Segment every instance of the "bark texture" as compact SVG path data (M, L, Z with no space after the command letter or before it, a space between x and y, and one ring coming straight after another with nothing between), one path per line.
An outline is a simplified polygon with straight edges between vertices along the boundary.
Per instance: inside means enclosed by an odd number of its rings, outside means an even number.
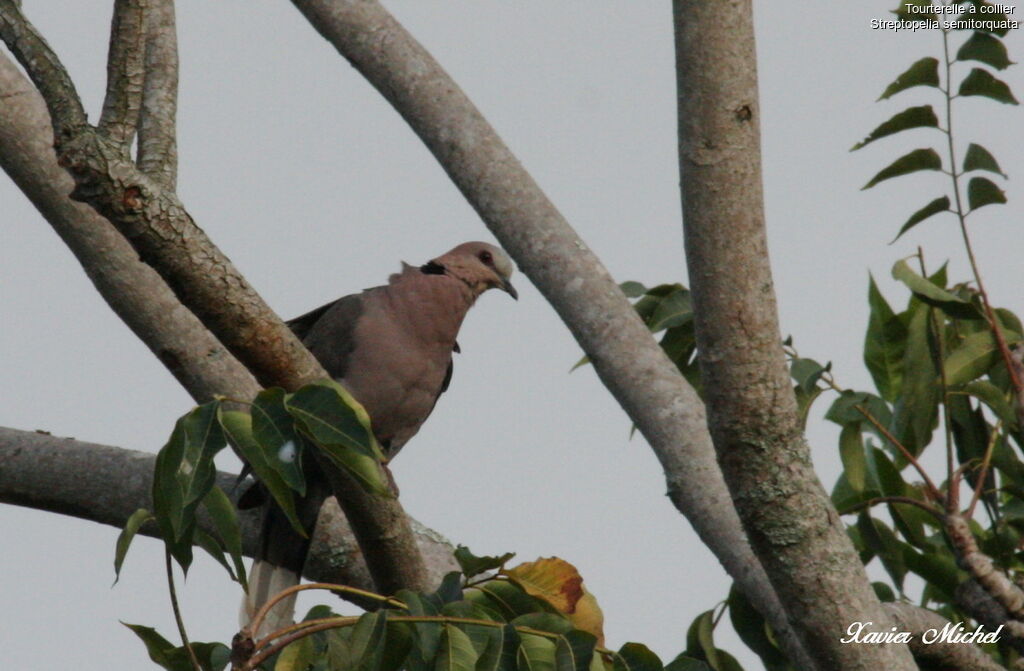
M0 502L68 515L120 528L134 511L140 508L152 509L151 494L155 455L147 453L32 432L0 427ZM330 498L321 510L304 574L309 580L337 583L373 590L374 585L362 553L344 516L334 500ZM438 533L413 520L416 543L425 558L431 584L438 584L445 574L459 568L452 557L453 547ZM259 510L240 511L244 554L252 557L257 546L260 527ZM216 483L235 500L245 487L235 488L236 475L221 472ZM205 531L215 535L216 531L208 517L201 511L199 522ZM139 533L159 538L156 524L145 525Z
M802 431L781 344L764 226L756 65L750 0L710 3L695 0L674 1L678 88L679 148L685 238L697 338L710 430L725 478L752 545L807 650L812 650L821 669L915 669L913 659L906 645L846 646L839 641L851 622L871 620L885 630L892 623L875 596L838 515L814 473Z
M281 386L289 391L327 376L322 367L223 254L196 225L167 183L163 169L150 177L129 159L129 144L117 133L112 135L88 125L77 92L58 58L10 0L0 0L0 36L27 72L47 105L54 130L58 161L75 179L72 198L88 203L126 237L143 261L153 267L176 295L253 375L264 386ZM351 476L323 465L366 556L378 590L389 594L400 588L426 590L432 587L405 512L396 498L377 497L363 490ZM116 77L135 61L116 48L111 50L108 71ZM123 76L108 88L108 99L120 97L119 88L130 88L131 77ZM117 7L130 16L132 4L127 1ZM107 127L118 127L111 111ZM123 28L115 15L115 34ZM162 49L170 47L165 38Z
M295 5L321 34L394 106L425 144L510 255L560 315L593 364L600 378L648 441L665 470L669 496L759 610L768 618L787 652L803 668L812 668L810 659L799 647L770 584L748 545L715 459L700 399L656 343L606 269L551 202L464 93L433 58L376 0L294 0Z
M0 165L67 245L108 305L159 359L199 404L208 401L216 394L227 394L239 398L251 398L260 389L254 378L174 295L156 272L140 260L136 252L108 221L86 205L71 200L68 196L75 184L65 170L59 166L53 148L53 131L46 105L35 88L5 55L0 55Z

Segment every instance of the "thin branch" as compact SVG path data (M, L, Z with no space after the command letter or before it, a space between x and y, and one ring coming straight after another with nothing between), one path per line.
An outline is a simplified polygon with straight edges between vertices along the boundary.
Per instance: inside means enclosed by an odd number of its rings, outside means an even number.
M259 631L264 620L273 607L281 601L301 591L316 590L325 590L349 595L365 599L373 600L389 606L404 609L408 606L404 603L391 597L380 595L370 591L339 584L323 583L307 583L309 584L294 585L274 595L263 604L247 625L248 630L255 632ZM261 648L263 643L273 638L272 634L256 645L257 649Z
M422 140L500 242L555 309L591 360L599 377L644 436L665 470L669 496L759 611L765 615L788 654L799 668L815 668L795 637L773 589L749 547L721 475L707 431L703 403L652 337L605 267L539 187L460 88L426 50L378 2L361 0L292 0L312 25L388 100Z
M192 665L195 671L203 671L202 667L198 660L187 635L184 623L179 606L173 573L172 555L169 548L165 548L165 569L168 585L168 589L173 612L175 620L183 645L186 649Z
M146 0L116 0L114 4L107 65L107 87L101 115L97 127L100 132L127 150L133 140L143 94L145 44L148 8Z
M993 453L995 445L998 439L1002 424L1001 418L996 423L991 432L982 461L977 481L977 485L974 489L970 503L965 516L968 520L972 518L977 504L981 496L988 475L988 471Z
M166 188L172 190L176 187L177 165L176 124L178 73L178 57L174 0L149 0L151 6L147 14L147 37L145 53L145 79L142 103L139 116L137 164L142 171Z
M72 81L57 57L42 37L23 16L18 4L10 0L0 0L0 37L9 47L43 96L49 109L58 142L72 137L88 125L86 113Z

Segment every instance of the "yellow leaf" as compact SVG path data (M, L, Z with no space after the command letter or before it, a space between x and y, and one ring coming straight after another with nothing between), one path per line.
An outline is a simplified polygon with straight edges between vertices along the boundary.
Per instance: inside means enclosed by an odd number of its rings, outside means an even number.
M599 647L604 647L603 620L603 613L599 606L595 597L584 587L582 596L577 603L575 612L567 616L575 628L589 633L595 636Z
M588 632L598 638L598 645L603 645L603 614L594 596L585 589L582 578L576 568L570 563L555 556L521 564L511 569L504 570L503 574L515 582L529 594L546 602L569 619L575 628Z
M574 612L578 601L583 595L582 585L583 579L573 565L557 557L541 558L533 562L526 562L503 573L514 581L530 595L544 600L559 612L567 615Z

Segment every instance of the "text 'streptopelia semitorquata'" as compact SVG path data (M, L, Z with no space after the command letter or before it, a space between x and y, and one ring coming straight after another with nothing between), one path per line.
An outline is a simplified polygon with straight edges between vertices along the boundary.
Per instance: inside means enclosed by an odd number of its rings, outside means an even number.
M509 278L514 268L508 256L496 246L481 242L467 242L417 268L403 263L401 272L391 275L388 284L338 299L287 323L330 375L349 390L370 414L372 429L389 461L420 428L452 378L452 351L458 351L456 338L463 319L479 294L496 287L518 298ZM268 598L299 581L310 541L298 535L274 502L268 500L259 547L249 580L249 592L242 614L244 625ZM307 481L307 494L297 505L299 518L310 537L321 504L331 491L313 459L305 457L303 467ZM294 598L277 604L258 633L266 633L291 621Z

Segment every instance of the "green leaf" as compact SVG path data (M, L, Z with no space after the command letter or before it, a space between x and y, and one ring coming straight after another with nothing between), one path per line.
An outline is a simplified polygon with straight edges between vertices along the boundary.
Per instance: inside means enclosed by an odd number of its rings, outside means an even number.
M878 139L909 129L923 127L938 127L938 119L931 105L925 105L909 108L895 115L875 128L863 141L859 142L852 147L851 151L857 150Z
M693 316L692 306L689 291L680 289L663 298L653 313L648 328L653 332L657 332L667 328L677 327L692 320Z
M990 382L985 380L976 380L967 384L964 389L969 394L985 403L1006 426L1012 429L1016 429L1017 419L1016 414L1005 393Z
M536 630L557 634L565 634L573 629L572 624L562 616L552 613L544 613L528 613L517 617L510 622L518 627L524 627Z
M547 611L542 601L529 595L511 581L503 580L493 580L476 586L472 588L486 597L485 604L503 614L506 620L511 620L521 615ZM467 591L467 598L476 601L472 591Z
M370 420L364 408L340 385L332 380L322 380L305 386L285 399L285 406L311 440L337 465L351 473L369 491L381 496L390 496L390 490L379 462L384 458L370 428Z
M657 655L644 645L639 643L625 643L614 656L614 671L659 671L663 670L663 664Z
M499 630L493 630L488 645L477 660L476 671L514 671L516 667L516 655L520 642L519 634L513 625L507 624Z
M186 649L182 647L175 647L152 628L134 624L121 623L135 633L145 644L151 660L161 667L170 671L194 671L190 658ZM224 644L214 643L192 642L192 648L204 671L220 671L229 663L230 651Z
M387 622L387 611L382 610L376 612L363 614L352 628L352 632L348 642L352 659L355 663L354 668L363 671L372 671L376 669L380 662Z
M996 78L986 70L979 68L974 68L962 82L959 88L958 95L963 96L983 96L1001 102L1014 105L1019 104L1006 83Z
M915 295L919 299L928 304L938 308L951 317L962 319L980 319L982 315L974 304L963 299L937 285L929 279L925 278L913 271L905 260L901 260L894 265L892 271L893 278L905 284Z
M231 579L236 581L239 580L225 558L222 546L216 539L201 528L197 526L193 530L193 543L201 548L227 570Z
M441 630L440 624L429 622L414 623L414 643L415 649L423 660L427 661L435 659L440 644ZM435 616L440 614L440 606L419 594L408 590L399 590L396 596L405 604L410 615L419 616Z
M591 663L597 641L595 635L579 630L572 630L559 637L556 641L555 661L557 671L588 671Z
M410 671L410 666L406 663L410 658L414 636L412 626L407 623L388 621L385 634L385 644L381 652L380 665L376 671L399 671L403 669Z
M895 315L878 288L872 276L869 276L869 301L870 313L864 348L864 361L882 398L890 402L895 400L902 382L902 361L905 351L906 328L903 322Z
M947 195L935 199L911 215L911 216L904 224L892 242L898 240L901 236L919 223L938 213L945 212L950 210L950 201Z
M824 366L812 359L796 358L792 360L790 372L791 376L805 393L810 393L816 386L823 373L827 372L831 367L831 363Z
M239 582L245 585L247 581L243 556L241 531L236 509L228 497L216 484L202 501L212 520L218 536L231 557L234 568L234 572Z
M1000 175L1005 178L1007 176L1002 171L997 161L989 151L980 145L971 142L968 148L963 163L963 171L966 172L974 170L986 170Z
M297 533L304 537L308 536L296 514L294 497L291 490L278 471L269 465L268 456L254 438L252 432L252 421L250 415L239 411L226 410L222 409L220 415L220 423L228 439L236 448L250 466L258 479L267 489L286 516Z
M983 177L975 177L970 180L967 191L969 207L971 212L986 205L996 203L1006 203L1007 201L1005 194L1000 188L991 181Z
M732 584L728 598L729 616L734 629L744 643L760 657L766 669L772 671L780 671L787 668L787 659L771 639L765 619L752 605L735 583Z
M878 599L883 602L893 602L896 600L896 596L888 584L876 581L871 584L872 587L875 592Z
M886 99L899 92L920 85L939 87L938 62L937 58L927 57L919 60L913 64L893 82L888 85L878 100Z
M977 31L959 48L956 57L959 61L974 60L984 63L999 70L1003 70L1014 63L1009 59L1007 50L1002 40L987 33Z
M881 182L891 178L925 170L942 170L942 162L940 157L932 148L914 150L899 158L874 176L861 190L865 190L872 187Z
M285 409L305 427L311 437L321 446L349 448L367 456L382 460L383 456L370 428L371 420L363 407L339 384L331 380L322 380L306 385L285 399Z
M466 546L458 545L454 553L454 557L459 564L463 574L468 579L486 572L501 568L508 561L516 555L512 552L506 553L500 556L475 556Z
M869 430L874 430L874 428L857 407L865 410L883 426L889 424L891 420L891 413L887 405L881 398L869 393L844 390L834 402L826 413L825 418L842 426L852 423L856 423Z
M314 664L317 653L313 637L307 636L294 641L284 648L279 655L273 667L274 671L305 671Z
M941 391L935 382L938 376L938 370L933 357L933 344L931 340L929 310L922 306L914 312L908 325L908 332L902 370L904 375L902 386L894 408L891 431L907 450L916 455L930 442L932 431L937 422L937 414Z
M177 422L168 442L158 454L154 471L153 491L154 513L164 541L172 555L186 572L192 560L192 535L196 524L195 513L200 501L213 486L216 475L213 458L225 445L224 437L217 420L220 404L214 401L195 408Z
M119 578L120 571L127 553L132 542L139 529L144 523L153 519L152 513L146 509L140 508L133 513L127 520L123 529L117 538L114 564L115 572L115 579L114 584L116 584Z
M517 657L517 664L519 671L555 671L555 642L540 636L527 634L520 632L520 646Z
M903 548L907 546L899 541L891 530L882 522L869 516L867 512L862 512L858 517L857 528L868 547L878 556L887 572L901 591L904 577L907 571L903 555Z
M947 357L944 364L947 385L956 386L968 383L986 373L999 359L999 352L997 344L991 332L986 330L974 333L963 339ZM1004 331L1004 338L1008 345L1018 342L1022 339L1021 334L1010 331Z
M295 430L294 421L284 405L286 394L283 389L275 387L262 390L256 397L251 407L253 437L260 445L267 457L267 464L279 473L285 482L302 496L305 496L305 481L301 466L302 439Z
M438 654L434 667L435 671L475 671L478 655L470 639L465 632L450 624L445 624L442 635Z
M688 655L706 659L708 663L713 669L717 669L720 663L718 654L718 650L714 644L713 638L714 622L712 610L708 610L697 616L688 629L687 636L687 646L686 651Z
M637 298L643 295L648 291L642 283L634 281L625 281L619 285L624 294L629 298Z
M866 478L867 467L860 429L857 424L848 424L842 428L840 436L840 454L843 466L843 472L848 483L855 493L860 494L864 492L867 483Z
M165 669L171 669L175 671L191 671L191 667L179 667L173 666L172 656L175 646L157 632L154 628L121 622L122 624L136 634L145 645L150 658L155 663Z
M925 580L928 584L944 593L946 602L952 602L954 593L962 579L962 574L957 568L955 561L946 550L922 553L905 544L902 548L902 562L911 571Z

